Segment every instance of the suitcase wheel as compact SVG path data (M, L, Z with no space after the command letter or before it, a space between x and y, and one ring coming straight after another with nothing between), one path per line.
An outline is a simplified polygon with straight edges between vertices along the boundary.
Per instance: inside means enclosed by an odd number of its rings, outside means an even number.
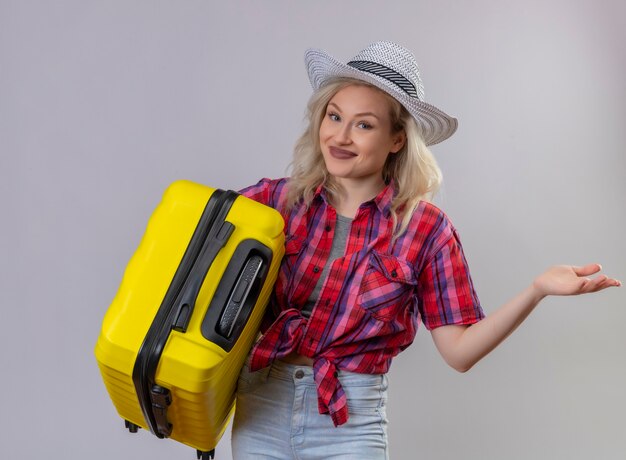
M205 452L198 450L197 451L197 459L205 460L209 460L214 459L214 452L216 451L212 450L207 452L205 450Z
M131 433L137 433L139 428L140 428L139 426L127 420L125 420L125 426L129 431Z

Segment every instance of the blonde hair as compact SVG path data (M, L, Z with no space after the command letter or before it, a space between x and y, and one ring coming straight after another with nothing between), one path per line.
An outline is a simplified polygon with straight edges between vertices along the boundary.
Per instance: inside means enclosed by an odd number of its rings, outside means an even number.
M394 133L404 130L406 137L405 145L397 153L389 155L383 169L383 179L387 182L393 179L397 193L391 204L391 214L394 225L394 238L398 237L406 230L412 214L421 200L430 201L438 189L442 180L442 175L435 159L423 140L419 127L410 113L395 99L381 90L360 80L341 78L330 82L313 94L308 103L307 112L308 125L295 145L287 196L287 207L291 208L298 203L309 206L318 187L324 185L331 203L337 199L343 190L328 172L323 159L319 139L319 130L329 102L338 91L350 85L368 86L379 90L389 100L392 131Z

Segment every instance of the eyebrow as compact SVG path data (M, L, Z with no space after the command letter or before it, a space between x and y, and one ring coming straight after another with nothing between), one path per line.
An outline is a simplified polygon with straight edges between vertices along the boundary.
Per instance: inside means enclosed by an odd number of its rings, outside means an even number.
M371 116L379 120L381 119L374 113L372 112L362 112L354 115L356 117ZM342 112L338 105L333 102L329 102L328 107L333 106L337 111Z

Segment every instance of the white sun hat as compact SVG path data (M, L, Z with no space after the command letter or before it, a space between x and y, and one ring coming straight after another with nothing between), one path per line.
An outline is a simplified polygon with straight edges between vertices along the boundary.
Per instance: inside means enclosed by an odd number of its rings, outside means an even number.
M420 127L426 145L434 145L448 138L456 131L458 124L457 119L448 115L442 111L424 101L424 90L415 58L410 51L395 43L382 41L371 44L346 64L340 62L322 50L309 48L305 53L305 62L310 82L315 92L336 78L349 77L372 84L390 95L401 103L415 119Z

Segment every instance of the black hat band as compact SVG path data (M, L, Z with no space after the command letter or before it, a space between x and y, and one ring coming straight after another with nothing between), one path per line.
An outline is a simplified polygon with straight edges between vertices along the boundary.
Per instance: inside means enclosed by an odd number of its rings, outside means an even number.
M397 72L383 65L369 61L351 61L346 64L358 70L360 70L381 77L393 83L403 90L409 96L419 99L415 86L405 77Z

